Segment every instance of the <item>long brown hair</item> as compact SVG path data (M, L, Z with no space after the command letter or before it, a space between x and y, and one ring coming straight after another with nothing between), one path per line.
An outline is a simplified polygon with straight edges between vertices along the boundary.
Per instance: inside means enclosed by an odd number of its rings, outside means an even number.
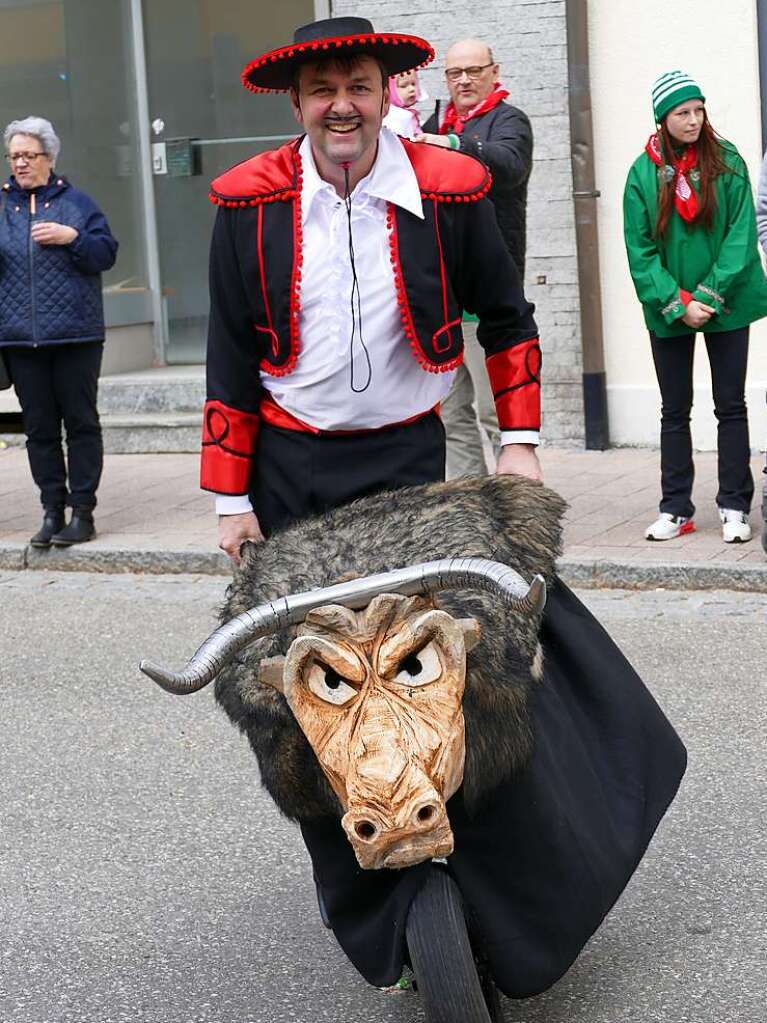
M717 206L715 183L718 176L730 170L725 161L720 137L713 129L704 108L704 119L700 135L697 142L697 162L696 167L700 174L700 188L697 213L691 224L702 223L708 231L712 228ZM659 187L657 215L655 229L656 238L663 237L667 229L670 217L674 211L674 196L676 185L676 172L670 181L662 180ZM663 118L659 131L659 140L663 158L673 166L671 157L674 152L674 142L667 128L667 118Z

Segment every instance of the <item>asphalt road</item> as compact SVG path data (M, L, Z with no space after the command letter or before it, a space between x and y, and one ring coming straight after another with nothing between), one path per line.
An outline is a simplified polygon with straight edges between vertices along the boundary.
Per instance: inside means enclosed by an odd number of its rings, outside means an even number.
M222 579L27 573L0 574L0 1023L352 1023L408 1023L422 1019L416 994L372 990L356 975L318 919L308 860L295 832L261 792L253 757L206 691L183 699L164 694L135 670L142 655L179 666L212 627L223 592ZM615 593L581 593L631 658L689 746L690 766L682 790L627 891L567 976L545 995L526 1002L504 1002L507 1023L756 1023L767 1019L767 833L765 829L767 694L765 659L767 597L733 594Z

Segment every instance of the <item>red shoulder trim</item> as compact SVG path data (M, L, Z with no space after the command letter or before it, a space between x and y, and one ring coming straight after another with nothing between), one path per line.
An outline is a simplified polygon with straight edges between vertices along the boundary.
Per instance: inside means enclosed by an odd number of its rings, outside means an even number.
M214 204L233 207L240 206L253 206L272 201L289 201L297 196L299 188L299 174L296 141L294 140L276 149L259 154L240 163L226 171L212 182L209 197Z
M410 142L406 139L400 139L414 169L423 198L446 202L466 202L477 201L487 194L492 184L492 176L484 164L473 156L430 144Z

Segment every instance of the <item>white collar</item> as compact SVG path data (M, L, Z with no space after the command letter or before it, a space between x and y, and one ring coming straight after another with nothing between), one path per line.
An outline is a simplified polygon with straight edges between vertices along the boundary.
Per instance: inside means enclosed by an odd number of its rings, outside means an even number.
M352 200L362 200L366 197L390 202L424 220L420 190L414 169L399 138L386 127L382 127L379 136L378 154L371 170L357 185L352 194ZM320 192L329 190L336 197L335 189L319 176L308 136L304 136L299 149L303 170L302 197L302 222L306 222L312 202Z

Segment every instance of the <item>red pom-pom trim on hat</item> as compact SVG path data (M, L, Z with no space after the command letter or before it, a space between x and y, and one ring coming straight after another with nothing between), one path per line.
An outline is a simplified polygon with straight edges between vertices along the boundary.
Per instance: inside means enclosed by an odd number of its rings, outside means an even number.
M351 36L339 37L321 42L316 41L286 46L259 57L247 64L241 74L241 82L246 89L255 93L288 92L290 88L277 88L258 86L249 81L249 75L254 71L283 59L290 59L305 52L316 52L321 48L327 50L334 45L338 50L345 46L361 45L375 47L382 44L388 45L411 44L424 53L424 60L415 67L424 67L434 59L435 51L426 41L417 36L403 35L390 35L385 38L376 34L361 34Z

